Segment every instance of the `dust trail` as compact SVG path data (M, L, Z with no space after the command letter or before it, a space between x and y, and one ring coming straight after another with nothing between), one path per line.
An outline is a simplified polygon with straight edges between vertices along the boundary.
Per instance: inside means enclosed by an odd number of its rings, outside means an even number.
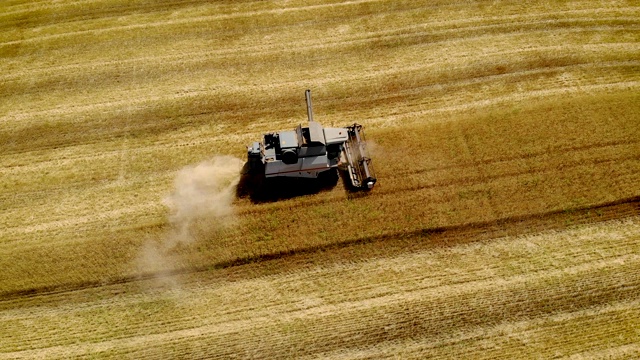
M179 243L189 243L195 240L192 232L199 221L210 221L213 226L217 227L227 225L234 220L231 216L233 212L232 202L235 196L235 190L240 178L240 170L243 164L240 159L229 156L218 156L194 166L187 166L178 173L175 180L175 191L165 199L165 203L170 209L169 221L174 231L167 239L167 245L173 246Z
M168 219L169 229L161 239L150 240L145 243L138 255L136 264L139 274L162 276L180 267L179 258L175 254L181 245L187 245L199 240L204 240L218 230L232 225L234 221L232 203L235 196L235 190L240 178L240 170L243 164L240 159L229 156L216 156L211 159L195 165L189 165L178 172L175 179L173 192L163 200L169 211ZM172 286L177 284L164 282Z

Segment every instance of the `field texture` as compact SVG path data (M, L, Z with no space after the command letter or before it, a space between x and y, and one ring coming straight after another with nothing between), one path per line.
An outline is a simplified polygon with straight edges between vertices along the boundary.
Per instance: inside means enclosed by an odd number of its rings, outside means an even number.
M269 1L8 1L0 6L0 359L65 358L501 358L634 359L640 357L640 7L636 1ZM340 185L330 190L258 204L233 192L246 146L265 132L291 128L306 121L304 89L313 90L315 119L327 126L364 125L380 183L367 195L348 194Z

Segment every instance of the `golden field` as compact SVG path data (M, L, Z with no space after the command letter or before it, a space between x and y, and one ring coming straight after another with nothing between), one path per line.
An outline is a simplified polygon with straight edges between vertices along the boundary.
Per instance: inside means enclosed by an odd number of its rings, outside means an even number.
M640 48L640 6L632 1L493 2L397 1L217 1L85 1L7 1L0 5L0 224L0 358L506 358L636 358L640 356ZM176 240L175 215L167 201L176 192L181 176L204 165L244 157L245 146L265 132L291 128L306 121L304 89L313 89L315 119L327 126L364 125L380 183L366 196L349 194L342 188L264 203L236 197L230 211L191 219L187 241Z

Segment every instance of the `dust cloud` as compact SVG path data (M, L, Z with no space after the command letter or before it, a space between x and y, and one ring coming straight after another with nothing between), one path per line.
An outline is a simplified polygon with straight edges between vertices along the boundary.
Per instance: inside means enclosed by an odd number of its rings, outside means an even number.
M370 158L379 158L382 153L384 153L384 148L378 144L378 143L373 140L366 140L365 144L365 148Z
M238 184L243 163L240 159L229 156L218 156L194 166L187 166L176 175L174 192L164 200L170 211L169 220L173 230L166 240L168 247L174 246L179 243L189 243L195 240L193 236L193 231L200 230L193 227L200 221L210 221L213 226L218 227L228 225L233 221L232 215L233 211L232 202L235 196L235 189Z
M140 275L161 278L182 267L179 256L174 256L181 246L191 244L208 236L234 223L234 211L232 203L235 197L235 189L240 179L240 173L243 163L240 159L229 156L217 156L196 165L189 165L178 172L174 181L174 188L172 193L164 199L164 204L169 208L168 221L169 227L161 239L150 239L143 245L137 258L137 270Z

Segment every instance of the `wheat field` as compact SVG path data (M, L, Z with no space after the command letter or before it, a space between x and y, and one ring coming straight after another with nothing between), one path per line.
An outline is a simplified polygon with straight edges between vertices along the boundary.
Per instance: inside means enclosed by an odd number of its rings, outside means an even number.
M640 5L633 1L470 1L466 2L357 0L353 1L24 1L13 0L0 3L0 312L0 358L505 358L630 359L640 357ZM328 127L363 123L379 181L371 194L350 194L339 185L329 190L260 203L230 193L247 145L265 132L292 128L306 121L304 92L313 90L315 119ZM207 211L185 220L183 211L203 202ZM182 193L205 183L213 192ZM211 172L226 179L212 183Z

